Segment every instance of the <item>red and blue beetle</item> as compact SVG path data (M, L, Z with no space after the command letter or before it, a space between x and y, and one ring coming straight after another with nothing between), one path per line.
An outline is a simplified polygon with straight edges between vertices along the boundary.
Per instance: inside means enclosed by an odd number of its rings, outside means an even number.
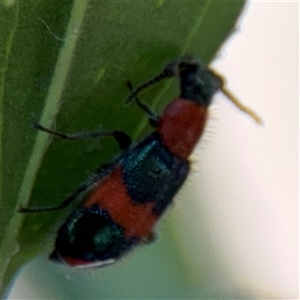
M80 194L87 192L87 196L78 207L73 210L59 230L57 236L54 250L50 255L50 260L67 263L72 266L81 267L101 266L113 263L131 250L135 246L151 242L154 238L153 228L158 220L164 213L187 178L190 168L189 157L203 133L208 116L208 109L216 92L220 90L242 110L259 122L261 121L253 112L238 102L224 87L223 79L192 56L186 56L167 65L160 74L132 91L126 102L134 101L149 117L150 124L154 127L153 133L136 143L131 143L131 139L126 133L117 130L113 131L90 132L82 134L65 134L48 129L36 123L36 128L53 135L66 139L73 139L96 138L104 136L113 136L123 151L113 162L101 166L99 170L58 206L51 207L21 208L21 213L34 213L60 210L66 207L78 198ZM180 82L180 96L169 103L164 110L162 116L158 116L145 104L137 97L140 92L150 86L166 78L178 77Z

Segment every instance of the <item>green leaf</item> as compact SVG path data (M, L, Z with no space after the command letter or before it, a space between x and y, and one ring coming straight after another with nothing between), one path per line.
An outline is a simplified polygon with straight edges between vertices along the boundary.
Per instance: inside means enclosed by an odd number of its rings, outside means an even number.
M4 161L2 169L1 230L1 277L3 292L20 266L38 254L51 249L57 229L68 212L45 213L26 216L17 212L21 206L51 206L59 203L104 162L110 161L119 151L115 142L111 140L68 142L57 139L53 140L45 133L36 131L32 125L37 121L46 127L55 128L59 131L70 133L88 129L95 130L102 127L108 129L121 129L136 138L149 129L146 116L135 106L124 107L123 102L129 93L124 81L130 79L137 85L157 74L166 63L186 53L196 54L205 63L209 62L232 30L243 5L244 1L222 2L210 0L202 1L92 1L21 1L5 0L1 2L1 77L0 88L2 103L3 130L2 147ZM142 98L159 112L162 108L177 92L176 83L167 82L159 85L142 94Z

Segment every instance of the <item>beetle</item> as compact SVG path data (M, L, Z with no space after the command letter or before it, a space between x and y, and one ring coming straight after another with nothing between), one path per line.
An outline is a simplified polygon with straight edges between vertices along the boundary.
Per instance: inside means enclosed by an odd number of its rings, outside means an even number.
M118 143L123 152L113 161L100 167L98 171L60 204L52 207L20 208L21 213L33 213L55 211L66 208L83 193L88 192L82 202L72 211L58 231L54 250L49 257L53 261L64 262L73 267L92 267L112 264L136 246L151 242L155 238L154 229L156 223L170 205L175 195L187 179L190 168L189 157L203 134L208 116L208 109L216 92L221 91L240 109L252 117L258 124L262 120L248 108L242 105L229 91L225 89L222 77L191 56L185 56L170 63L156 76L135 89L127 82L132 91L130 95L126 100L126 105L134 101L148 116L150 123L154 129L152 133L136 143L132 143L130 137L124 132L120 130L92 132L76 134L66 134L46 128L39 124L34 125L37 129L64 139L74 139L97 138L105 136L112 136ZM180 95L166 106L161 116L157 115L143 102L138 98L138 94L145 89L164 79L178 76L180 84Z

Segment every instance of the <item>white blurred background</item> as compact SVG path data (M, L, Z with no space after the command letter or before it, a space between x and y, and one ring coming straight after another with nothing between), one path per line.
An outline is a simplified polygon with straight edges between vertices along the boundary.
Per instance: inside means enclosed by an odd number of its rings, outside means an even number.
M199 227L194 229L200 240L204 238L209 239L205 246L190 240L190 246L196 253L207 251L210 255L210 262L191 260L191 264L199 279L204 276L201 265L213 262L209 283L212 290L218 287L219 291L237 289L247 289L261 298L273 299L278 298L292 299L297 297L299 285L299 152L299 2L254 1L249 3L236 32L221 51L220 56L213 64L214 68L226 76L228 86L242 102L254 109L264 120L264 127L257 126L247 117L228 104L223 96L219 96L212 114L215 119L210 122L207 146L205 141L200 145L201 161L198 165L200 170L189 183L186 189L196 186L203 197L202 202L194 202L193 211L199 218ZM188 230L189 224L178 224L178 230ZM185 209L183 201L178 201L178 205ZM223 269L218 273L212 268ZM208 275L206 268L205 273L206 279Z
M248 117L236 109L222 95L218 96L212 109L212 117L207 128L207 132L196 153L200 161L194 165L195 171L181 192L174 208L168 214L168 218L175 222L174 235L191 273L194 284L206 290L208 294L223 298L230 298L240 290L242 296L236 298L277 299L298 299L299 235L299 183L299 2L251 1L247 6L239 23L235 34L225 44L212 66L227 78L228 87L240 100L258 113L264 119L264 126L259 127ZM14 299L45 299L58 298L58 294L48 291L36 281L36 266L45 261L44 257L25 266L16 281L9 298ZM42 267L47 273L48 262ZM131 259L125 264L130 264Z

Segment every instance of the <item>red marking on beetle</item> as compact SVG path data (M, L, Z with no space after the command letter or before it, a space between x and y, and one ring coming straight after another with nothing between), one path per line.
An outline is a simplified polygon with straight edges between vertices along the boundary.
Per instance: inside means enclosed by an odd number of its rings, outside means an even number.
M123 227L125 231L125 236L127 239L134 236L142 238L148 236L151 232L151 230L157 220L157 216L152 213L153 206L153 202L140 204L134 203L128 195L126 186L123 181L123 174L122 169L119 167L113 171L108 176L98 183L97 183L89 197L85 201L83 205L87 207L91 206L95 204L108 211L109 211L110 215L115 222Z
M182 158L187 158L191 154L204 130L206 124L207 114L207 107L201 106L193 102L182 99L175 99L166 106L159 125L158 131L161 135L164 146L176 155Z
M83 260L70 257L66 256L63 257L63 258L66 263L71 266L76 266L85 265L89 262L87 260Z

